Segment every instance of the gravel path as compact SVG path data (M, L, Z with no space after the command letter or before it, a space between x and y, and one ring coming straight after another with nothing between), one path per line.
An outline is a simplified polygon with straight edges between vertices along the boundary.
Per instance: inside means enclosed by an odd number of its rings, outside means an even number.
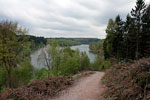
M102 84L101 81L102 76L103 78L104 73L102 72L97 72L87 77L84 77L78 80L78 82L77 82L71 87L67 90L63 91L64 94L59 96L60 97L56 97L55 99L49 99L52 100L104 100L102 99L103 97L101 95L105 88Z

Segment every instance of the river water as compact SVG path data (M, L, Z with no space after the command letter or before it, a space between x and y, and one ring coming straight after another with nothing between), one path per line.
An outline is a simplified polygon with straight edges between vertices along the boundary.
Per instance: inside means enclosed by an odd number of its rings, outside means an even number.
M73 50L79 49L81 52L86 52L90 60L90 62L94 62L97 56L96 54L90 52L89 49L89 45L81 44L83 45L71 46L72 51ZM44 67L44 64L38 60L38 58L42 49L43 48L39 49L30 55L31 59L31 63L34 67L39 69Z

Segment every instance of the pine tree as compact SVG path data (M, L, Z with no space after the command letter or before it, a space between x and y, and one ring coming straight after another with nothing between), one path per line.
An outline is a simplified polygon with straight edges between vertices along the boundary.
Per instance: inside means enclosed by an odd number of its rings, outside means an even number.
M114 38L115 34L115 21L114 23L113 19L109 19L108 25L106 31L107 35L105 40L104 41L104 45L103 46L105 59L107 59L114 56L114 54L112 44L114 40L115 42Z
M119 60L124 57L123 56L122 53L123 55L123 22L120 17L119 15L118 15L115 20L115 23L112 18L111 20L110 18L106 31L107 35L105 40L104 43L104 52L105 58L112 58L110 57L117 58Z
M122 53L123 55L123 22L121 18L120 19L120 15L118 15L115 20L115 25L116 23L115 30L115 34L113 44L114 51L112 51L117 53L115 55L118 60L123 57Z
M142 26L142 22L141 24L142 20L141 19L144 13L146 6L144 0L137 0L136 5L134 9L132 9L131 14L134 20L135 28L136 43L135 58L138 59L139 59L139 50L140 46L139 48L140 40Z
M134 20L135 19L131 18L132 17L128 14L126 18L126 19L124 27L124 37L123 35L124 39L124 58L129 59L135 59L135 53L136 48L136 44L135 40L136 42L135 31L135 27Z
M142 50L141 51L142 57L150 57L150 5L149 5L146 10L145 13L142 18L143 25L142 30L142 41L141 39L142 43L141 42L142 49L141 47Z

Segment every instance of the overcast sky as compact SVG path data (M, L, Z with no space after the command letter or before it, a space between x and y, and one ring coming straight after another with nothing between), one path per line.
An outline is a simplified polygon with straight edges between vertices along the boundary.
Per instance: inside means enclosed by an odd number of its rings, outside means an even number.
M29 34L38 36L51 37L81 37L104 38L106 34L105 31L108 21L109 18L114 18L117 16L116 15L120 14L122 18L126 18L125 17L131 10L134 6L136 0L0 0L0 20L7 20L16 21L22 26L28 29L29 29ZM150 0L146 0L147 4Z

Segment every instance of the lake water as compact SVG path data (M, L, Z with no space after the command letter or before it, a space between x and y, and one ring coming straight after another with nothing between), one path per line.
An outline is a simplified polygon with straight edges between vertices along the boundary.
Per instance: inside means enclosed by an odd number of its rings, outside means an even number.
M90 62L96 61L95 60L97 56L96 54L89 52L89 45L78 45L76 46L71 46L71 49L74 50L78 49L82 52L86 52L90 60ZM34 67L39 69L44 67L44 64L42 62L38 61L38 56L39 56L42 49L40 49L36 51L30 55L31 59L31 63Z
M90 52L89 47L89 45L86 45L82 44L84 45L72 46L71 49L74 50L78 49L82 52L86 52L90 60L90 62L94 62L97 56L96 54Z
M43 68L44 64L41 64L43 63L38 60L38 56L39 56L42 49L40 49L36 51L30 55L31 60L31 64L36 68L41 69L39 68Z

